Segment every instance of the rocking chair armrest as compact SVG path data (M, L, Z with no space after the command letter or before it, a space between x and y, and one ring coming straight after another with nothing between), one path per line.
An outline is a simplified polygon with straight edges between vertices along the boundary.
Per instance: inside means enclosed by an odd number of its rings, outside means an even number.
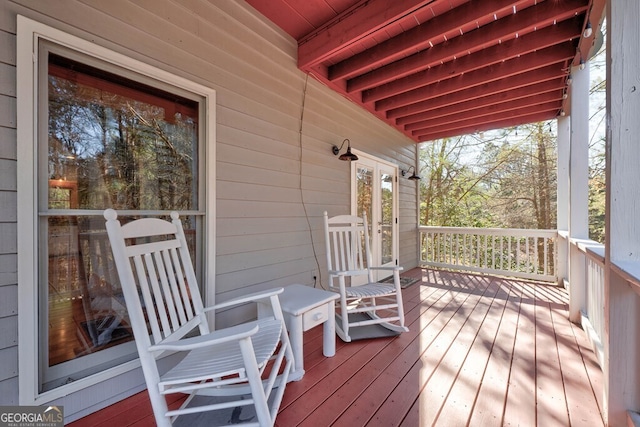
M255 301L266 299L272 296L277 295L283 292L284 288L276 288L271 290L257 292L245 295L204 308L203 312L206 312L219 309Z
M198 348L216 345L232 341L236 341L253 335L259 331L259 324L252 322L223 329L217 330L205 335L197 336L173 341L163 342L149 347L149 351L188 351Z
M381 270L392 271L396 270L400 271L404 270L402 266L394 266L386 267L382 266L380 267L370 267L371 270Z
M330 270L329 273L331 275L346 276L350 276L366 274L366 270Z

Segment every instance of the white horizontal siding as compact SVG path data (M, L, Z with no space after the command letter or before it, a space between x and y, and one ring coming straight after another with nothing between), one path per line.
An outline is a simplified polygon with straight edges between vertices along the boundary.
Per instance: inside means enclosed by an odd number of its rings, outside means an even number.
M18 338L18 317L15 315L7 317L0 317L0 336L2 336L2 340L0 340L0 349L9 348L14 348L17 352ZM17 370L11 373L10 377L17 375ZM0 379L5 379L1 374ZM15 286L11 286L11 288L15 288Z
M4 127L15 128L16 126L16 101L15 96L0 95L0 126Z
M12 128L0 127L0 159L6 160L9 159L15 161L17 152L17 146L16 142L17 138L16 133L16 129ZM13 180L15 183L15 173Z
M16 76L15 67L16 66L4 63L0 63L0 93L4 95L16 97Z
M15 66L16 50L15 25L12 14L0 9L0 405L14 405L18 403L18 345L17 258L16 254L17 240L16 223L17 219L16 166L16 78Z
M10 254L0 254L0 286L14 285L15 289L14 291L17 295L17 255L14 253ZM17 302L11 309L17 313Z
M415 144L369 113L300 72L296 66L296 42L241 1L165 0L137 0L114 2L91 0L44 2L37 0L16 0L0 5L0 21L8 33L0 33L0 56L1 63L15 64L14 10L27 16L213 88L217 91L216 182L208 185L216 190L217 214L216 290L218 299L222 300L256 290L295 283L312 284L315 274L319 284L326 279L321 216L324 211L347 213L350 205L349 163L338 160L331 152L331 146L349 137L354 148L398 164L404 170L415 161ZM400 263L408 268L417 265L415 183L399 177L400 213ZM66 412L74 418L113 401L122 393L136 389L136 376L63 398ZM9 179L8 190L15 190L15 130L3 130L15 126L15 121L0 122L0 173ZM0 80L0 112L15 113L15 74L0 64L0 73L8 72L6 79ZM253 316L252 310L224 312L218 320L222 326ZM15 278L15 258L3 260L0 254L0 280ZM15 207L4 212L5 218L15 220ZM16 202L10 195L3 195L11 206ZM14 246L8 245L6 252L15 250Z
M17 304L18 294L16 286L4 285L0 285L0 318L5 318L17 315ZM0 343L0 347L8 347L5 345ZM2 266L1 259L0 257L0 266ZM0 335L1 338L4 335Z

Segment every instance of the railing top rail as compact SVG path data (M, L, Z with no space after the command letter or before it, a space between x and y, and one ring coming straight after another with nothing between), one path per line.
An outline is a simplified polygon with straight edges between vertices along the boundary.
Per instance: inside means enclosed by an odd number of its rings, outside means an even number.
M452 227L430 226L419 226L419 231L432 232L465 234L491 235L504 236L515 235L513 236L534 237L557 237L559 231L555 230L527 229L505 228L490 228L468 227Z
M575 246L582 252L589 257L602 264L604 263L605 249L604 245L595 241L589 239L569 238L570 244Z
M640 262L636 261L620 261L616 262L611 262L612 270L613 270L622 277L630 283L635 291L640 295Z

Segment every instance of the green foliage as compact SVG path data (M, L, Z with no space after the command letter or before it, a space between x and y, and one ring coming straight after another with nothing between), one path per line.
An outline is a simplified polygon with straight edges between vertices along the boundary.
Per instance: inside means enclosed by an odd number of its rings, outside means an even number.
M424 143L421 147L419 175L423 177L420 186L420 224L425 225L447 226L556 229L557 167L556 124L554 120L510 128ZM606 81L604 72L605 66L605 50L603 49L589 61L591 73L590 108L589 211L589 238L604 244L605 236L605 146L604 130Z
M482 135L467 135L453 139L445 139L423 144L420 153L420 175L424 177L420 185L421 204L420 209L421 224L428 225L478 227L555 228L556 155L555 132L551 122L543 122L493 132Z

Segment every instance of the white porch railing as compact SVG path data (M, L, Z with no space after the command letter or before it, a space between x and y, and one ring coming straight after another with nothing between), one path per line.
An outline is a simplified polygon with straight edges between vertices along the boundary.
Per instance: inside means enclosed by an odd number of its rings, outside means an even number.
M530 279L553 282L557 281L557 230L551 230L442 227L420 226L420 260L423 265L502 275Z
M604 245L588 239L581 239L569 238L567 231L558 231L560 245L567 245L577 249L580 253L579 257L573 256L570 262L584 263L585 273L585 299L581 319L582 328L586 331L599 362L603 366L603 339L605 331L605 322L604 318L605 302ZM572 254L571 250L568 246L567 254Z

